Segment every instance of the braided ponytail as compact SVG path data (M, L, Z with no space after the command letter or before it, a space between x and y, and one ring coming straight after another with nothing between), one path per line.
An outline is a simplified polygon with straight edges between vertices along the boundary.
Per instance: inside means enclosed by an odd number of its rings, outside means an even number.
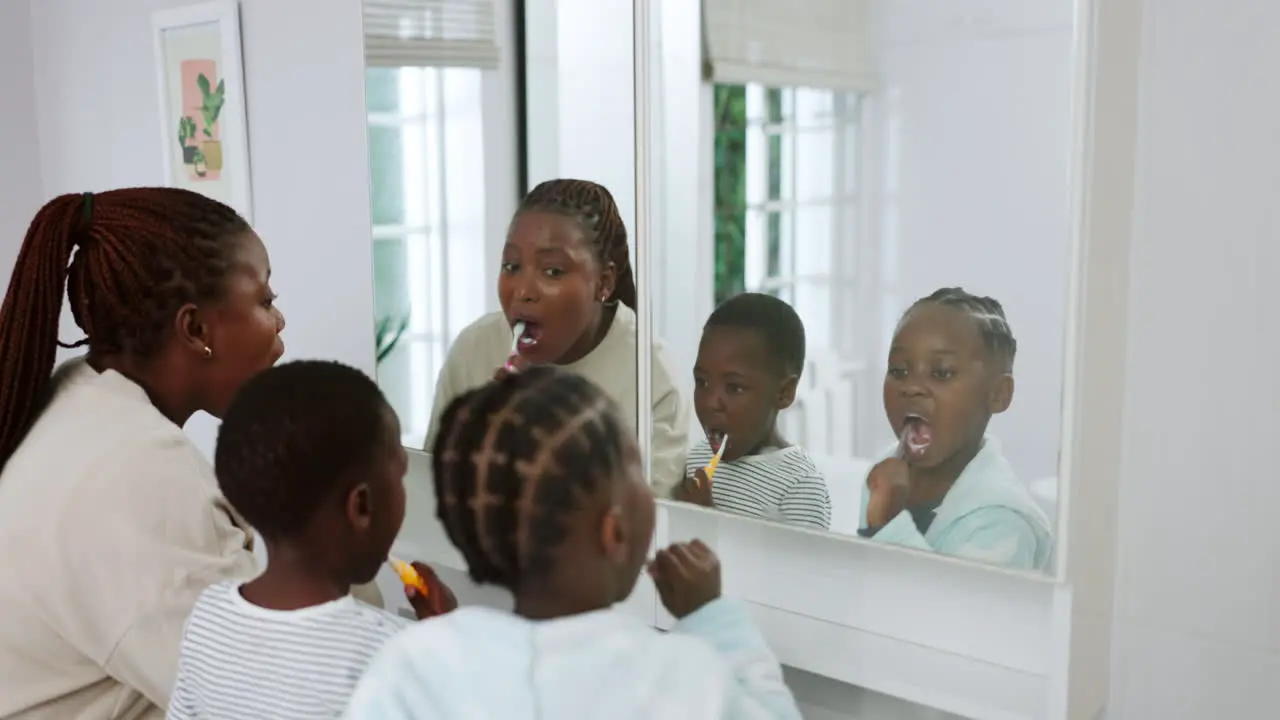
M57 347L87 346L95 354L128 353L142 358L157 352L167 339L174 314L183 304L213 297L220 293L233 250L232 242L250 227L231 208L194 192L170 188L134 188L95 194L62 195L48 202L35 216L24 238L0 312L0 469L7 462L34 422L47 393ZM87 337L68 346L58 342L58 327L64 293L68 295L74 320Z

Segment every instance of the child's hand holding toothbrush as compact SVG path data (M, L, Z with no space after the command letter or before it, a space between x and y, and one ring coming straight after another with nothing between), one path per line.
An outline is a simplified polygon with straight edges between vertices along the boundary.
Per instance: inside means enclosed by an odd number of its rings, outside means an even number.
M448 613L457 608L457 600L451 590L435 573L428 565L418 562L408 563L392 558L389 561L404 585L406 597L419 620L427 619Z
M675 499L701 505L705 507L714 507L712 492L712 480L730 440L726 434L719 438L718 446L711 460L704 467L697 470L692 477L685 478L683 482L675 487L672 494Z
M867 526L872 529L878 529L886 525L904 509L910 493L910 469L906 458L905 434L894 456L885 459L872 468L867 477L867 486L869 493L866 515Z
M705 468L700 468L691 476L686 478L671 491L674 499L707 507L713 507L712 490L712 483Z

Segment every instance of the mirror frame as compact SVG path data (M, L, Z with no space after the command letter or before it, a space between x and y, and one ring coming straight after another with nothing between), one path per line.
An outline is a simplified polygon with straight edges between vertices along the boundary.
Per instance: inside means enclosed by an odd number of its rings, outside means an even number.
M996 572L1014 573L1038 580L1064 581L1065 534L1068 529L1070 475L1074 466L1072 454L1062 449L1074 447L1076 435L1077 397L1083 273L1082 220L1085 212L1082 181L1085 171L1087 105L1090 87L1088 71L1089 36L1083 29L1083 15L1092 0L1067 0L1075 4L1076 33L1071 61L1072 77L1070 85L1072 115L1069 151L1071 157L1069 185L1062 190L1067 193L1070 211L1064 303L1062 402L1057 469L1058 492L1052 565L1047 571L1013 570L901 546L889 546L861 536L809 530L767 520L729 515L736 520L761 524L786 532L820 533L850 543L908 553ZM661 195L661 186L655 185L652 168L664 166L653 158L663 147L652 139L660 111L653 92L653 68L660 60L661 43L652 30L666 0L634 0L634 82L636 195L635 270L638 295L637 320L638 424L641 429L652 426L652 379L653 297L653 253L648 240L654 227L658 227L656 198ZM639 432L645 476L653 487L651 433ZM725 514L721 511L694 507L666 498L656 498L662 506L680 512L692 510Z
M1085 707L1089 718L1105 704L1110 631L1109 614L1114 561L1115 520L1123 407L1128 254L1133 187L1138 58L1141 36L1141 0L1073 0L1076 26L1072 63L1069 203L1070 213L1056 527L1053 568L1047 573L1009 570L845 535L833 535L660 499L658 544L692 537L711 538L729 573L750 579L726 585L726 591L753 605L784 662L836 679L972 717L1074 717ZM642 349L648 349L652 331L653 253L647 249L659 191L653 184L655 107L651 77L657 57L653 26L663 0L635 0L637 282L644 311ZM857 657L876 644L870 636L917 643L949 657L975 662L969 671L987 674L995 666L1018 671L1003 679L988 675L981 691L956 685L931 672L933 686L879 671ZM820 582L832 591L882 595L852 614L858 619L846 623L811 598L813 583L776 582L778 576ZM972 611L952 613L923 632L908 631L888 616L919 604L920 597L940 597ZM821 625L855 631L848 639L848 662L839 662ZM897 667L906 676L920 675L917 661L940 660L938 653L902 654ZM901 583L896 592L875 593L861 579ZM640 356L641 387L649 389L650 361ZM640 395L640 417L651 415L651 397ZM1072 518L1073 504L1100 510ZM669 627L672 619L656 607L659 627ZM788 558L807 569L788 572ZM882 647L885 655L907 650ZM652 462L646 446L646 471Z

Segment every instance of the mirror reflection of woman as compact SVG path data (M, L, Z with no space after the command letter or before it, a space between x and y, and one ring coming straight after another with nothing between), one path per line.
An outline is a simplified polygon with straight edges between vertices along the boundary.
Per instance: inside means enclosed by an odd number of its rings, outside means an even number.
M497 286L501 310L484 316L463 330L453 342L437 382L432 416L425 447L432 448L442 412L453 398L504 373L539 364L555 364L586 377L604 390L620 407L633 428L637 426L636 292L625 228L614 199L605 187L585 180L561 179L541 183L526 196L513 218L503 250ZM688 422L687 406L673 384L669 364L658 340L652 348L652 467L656 493L663 496L682 478ZM518 354L509 358L514 344Z

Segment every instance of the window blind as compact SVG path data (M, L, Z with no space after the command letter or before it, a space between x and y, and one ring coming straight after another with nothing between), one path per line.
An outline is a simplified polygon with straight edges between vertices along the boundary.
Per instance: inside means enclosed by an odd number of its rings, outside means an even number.
M797 86L861 91L872 90L876 83L872 60L869 29L870 15L868 0L703 0L704 74L709 81L727 84L759 83L771 87Z
M469 67L493 69L498 68L501 56L498 44L493 0L364 0L363 9L366 64L371 67Z

